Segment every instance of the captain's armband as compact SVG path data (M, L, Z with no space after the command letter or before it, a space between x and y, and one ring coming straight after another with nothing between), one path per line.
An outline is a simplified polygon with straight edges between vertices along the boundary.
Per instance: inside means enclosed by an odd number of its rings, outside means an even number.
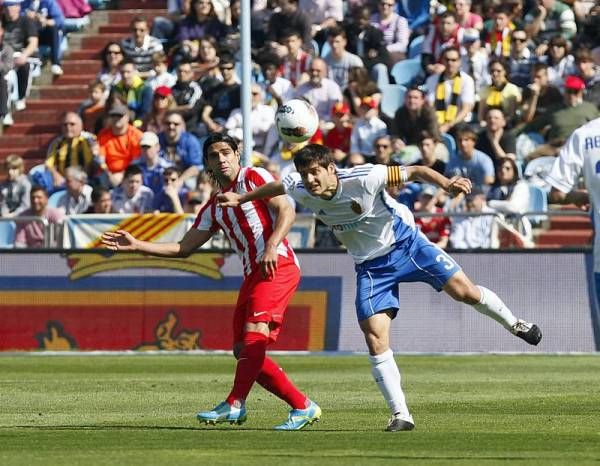
M387 186L401 186L405 184L408 180L408 176L407 172L406 167L402 166L389 166L387 170Z

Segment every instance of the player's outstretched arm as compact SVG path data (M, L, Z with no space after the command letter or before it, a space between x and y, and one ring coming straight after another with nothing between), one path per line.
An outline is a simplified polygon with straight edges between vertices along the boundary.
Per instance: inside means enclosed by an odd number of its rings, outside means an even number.
M104 232L101 237L101 242L105 247L114 251L136 251L151 255L163 257L184 257L189 255L196 249L206 242L213 234L208 231L203 231L193 228L188 231L180 242L156 243L139 240L129 233L123 230L112 231Z
M229 192L218 194L216 198L218 206L223 207L237 207L242 204L248 202L260 199L271 198L285 194L285 190L282 183L279 181L275 181L263 185L254 190L243 195L231 192Z
M402 167L406 172L406 180L409 181L418 180L437 185L454 196L460 194L470 194L472 187L472 182L467 178L456 176L449 179L431 168L423 166L410 166L408 167Z

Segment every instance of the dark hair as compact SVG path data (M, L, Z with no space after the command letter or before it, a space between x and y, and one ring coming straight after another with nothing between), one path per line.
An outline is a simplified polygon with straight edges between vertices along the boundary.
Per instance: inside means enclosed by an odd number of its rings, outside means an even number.
M488 64L488 70L491 70L491 67L495 64L499 64L504 70L507 77L507 79L510 71L510 68L508 62L504 58L495 56L491 59L490 60Z
M274 53L269 51L265 51L260 54L257 58L257 62L259 63L262 68L266 67L270 65L278 68L281 64L281 60L278 55Z
M50 197L46 188L40 185L34 185L33 187L32 185L30 192L30 196L32 196L35 192L39 192L37 191L43 192L46 197Z
M532 71L532 73L536 73L541 70L545 70L547 71L549 67L548 64L541 62L537 62L533 64L531 69Z
M511 181L511 185L515 183L520 179L518 166L514 160L508 157L507 157L500 159L498 164L496 170L500 171L503 164L508 162L511 166L513 170L513 177Z
M331 151L328 147L318 144L309 144L295 153L294 156L294 164L297 170L300 171L309 167L314 163L316 163L323 168L327 168L331 163L335 163Z
M504 14L510 18L512 15L512 7L506 4L501 4L494 7L494 14Z
M101 53L102 68L103 70L108 69L108 62L106 58L107 54L109 48L113 46L118 46L120 50L123 57L125 56L124 51L120 43L116 41L109 41L103 49Z
M440 142L438 138L431 132L427 130L424 130L419 133L418 141L417 145L421 145L424 140L427 139L431 139L436 143Z
M582 47L577 50L574 52L575 63L586 62L594 62L593 56L592 55L590 49L585 47Z
M134 24L143 22L147 24L149 23L148 19L143 15L135 15L131 20L129 24L131 26L136 25Z
M132 59L128 57L126 57L120 62L119 67L120 68L124 67L123 66L131 64L135 69L137 69L136 65Z
M327 32L327 37L330 38L334 38L338 36L342 36L343 38L347 38L347 35L344 29L340 26L334 26L330 28L329 28Z
M238 144L234 138L225 133L211 133L204 141L202 149L202 153L203 159L204 169L211 179L216 182L214 175L208 167L207 159L208 155L208 151L211 146L216 143L222 142L228 144L233 151L236 152L238 151Z
M230 53L229 52L219 53L219 65L226 64L234 64L235 66L236 61L234 56Z
M477 141L477 134L474 129L470 126L466 124L465 124L458 129L456 133L457 135L457 139L462 139L460 138L467 137L475 141Z
M456 23L458 20L456 13L454 11L446 10L445 12L440 15L439 14L439 18L440 24L445 19L450 17L454 19Z
M178 169L176 167L172 166L173 167L168 167L164 170L163 175L164 176L168 176L174 173L178 175L179 177L180 173Z
M136 164L131 164L125 169L124 173L124 177L122 178L126 179L131 176L136 175L143 175L143 172L140 166Z
M102 195L106 193L110 193L109 189L105 187L100 185L101 186L96 186L93 190L91 194L91 199L92 203L96 203L101 200Z
M442 51L441 55L444 57L445 57L447 53L452 51L453 52L457 53L459 56L460 57L461 55L460 50L458 47L454 46L449 46Z

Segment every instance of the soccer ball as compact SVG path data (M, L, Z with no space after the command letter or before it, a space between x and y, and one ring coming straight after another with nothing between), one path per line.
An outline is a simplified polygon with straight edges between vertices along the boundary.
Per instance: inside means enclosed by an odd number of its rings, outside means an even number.
M319 121L318 115L314 107L306 101L301 99L293 99L288 101L279 107L276 114L275 121L278 132L280 136L284 141L292 143L298 143L306 141L314 135L318 127Z

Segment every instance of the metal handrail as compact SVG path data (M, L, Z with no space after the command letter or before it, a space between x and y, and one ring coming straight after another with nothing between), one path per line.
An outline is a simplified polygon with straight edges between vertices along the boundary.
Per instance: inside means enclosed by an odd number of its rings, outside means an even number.
M23 223L31 223L36 222L41 223L44 228L44 247L48 248L52 246L54 242L55 233L54 228L55 224L50 223L47 219L43 217L33 216L18 216L10 218L0 217L0 222L8 223L12 222L16 224Z

